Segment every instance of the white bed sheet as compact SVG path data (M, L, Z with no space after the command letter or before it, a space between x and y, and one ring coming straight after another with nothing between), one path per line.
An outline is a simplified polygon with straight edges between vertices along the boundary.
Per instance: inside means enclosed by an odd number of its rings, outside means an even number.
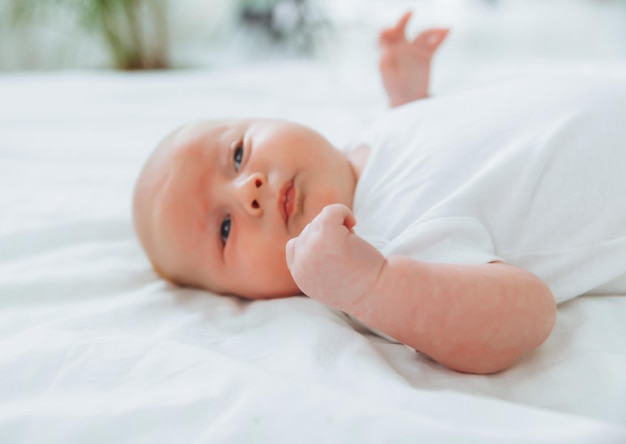
M306 297L250 302L170 285L156 278L133 235L129 209L132 186L141 164L159 137L184 122L207 117L238 116L286 117L313 126L341 145L379 113L384 103L375 76L307 63L288 63L211 71L143 74L98 73L3 74L0 80L0 443L17 443L305 442L369 443L438 442L626 443L626 295L582 297L559 307L557 327L546 343L511 369L492 376L465 375L448 370L405 347L359 331L345 319ZM616 72L626 74L625 66L616 66Z

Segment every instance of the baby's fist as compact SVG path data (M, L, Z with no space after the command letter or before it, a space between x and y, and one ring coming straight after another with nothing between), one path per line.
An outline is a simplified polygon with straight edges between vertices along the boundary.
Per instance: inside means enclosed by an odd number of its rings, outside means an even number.
M350 208L340 204L333 204L324 208L320 214L307 225L300 235L287 243L286 250L287 265L298 287L307 295L339 309L347 310L359 301L373 287L384 264L384 258L380 252L353 232L352 227L356 224Z

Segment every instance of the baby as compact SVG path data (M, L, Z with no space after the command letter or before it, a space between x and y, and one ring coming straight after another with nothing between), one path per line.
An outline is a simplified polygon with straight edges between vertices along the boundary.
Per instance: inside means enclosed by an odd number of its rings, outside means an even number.
M285 297L302 293L350 315L378 333L395 339L455 370L472 373L492 373L506 368L547 339L555 323L556 304L584 293L626 292L626 198L625 150L626 82L609 79L562 79L512 82L454 96L427 100L431 58L448 33L446 29L429 29L410 41L404 38L409 12L393 27L382 31L380 71L392 109L344 154L312 129L286 121L252 119L199 122L178 129L162 141L145 164L136 186L133 207L136 232L157 273L173 282L254 299Z

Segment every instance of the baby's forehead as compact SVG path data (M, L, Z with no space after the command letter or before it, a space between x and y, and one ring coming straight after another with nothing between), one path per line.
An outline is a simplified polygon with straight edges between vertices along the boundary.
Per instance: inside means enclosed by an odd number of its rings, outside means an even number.
M204 141L216 140L225 134L238 131L247 126L248 120L222 119L216 119L214 120L206 120L190 123L180 127L164 139L164 150L174 153L181 151L193 150L193 147Z
M180 127L171 134L171 137L168 137L168 144L170 149L183 149L187 146L201 139L216 135L217 130L228 128L234 126L235 122L222 120L206 120L204 121L194 122L186 124Z
M219 123L198 122L184 125L176 129L164 137L155 148L150 155L147 164L153 171L158 170L164 171L169 170L171 166L194 155L194 151L197 151L197 147L202 139L211 138L211 132Z

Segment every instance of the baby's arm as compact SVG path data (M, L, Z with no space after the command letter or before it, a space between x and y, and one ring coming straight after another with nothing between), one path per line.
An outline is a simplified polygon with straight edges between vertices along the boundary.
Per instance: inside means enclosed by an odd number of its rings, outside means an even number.
M436 28L425 30L411 41L407 40L405 34L406 26L412 16L411 12L406 12L396 25L382 30L379 36L379 44L381 52L379 67L384 87L388 97L390 107L395 107L413 101L429 97L429 86L432 57L447 35L450 30L443 28Z
M287 262L297 285L309 296L354 316L366 324L391 336L455 370L472 373L489 373L503 370L511 365L523 354L539 346L549 335L554 325L556 312L554 298L545 284L529 272L507 264L458 265L427 263L400 256L385 258L372 246L352 232L354 219L349 209L341 205L328 206L297 238L287 244Z

